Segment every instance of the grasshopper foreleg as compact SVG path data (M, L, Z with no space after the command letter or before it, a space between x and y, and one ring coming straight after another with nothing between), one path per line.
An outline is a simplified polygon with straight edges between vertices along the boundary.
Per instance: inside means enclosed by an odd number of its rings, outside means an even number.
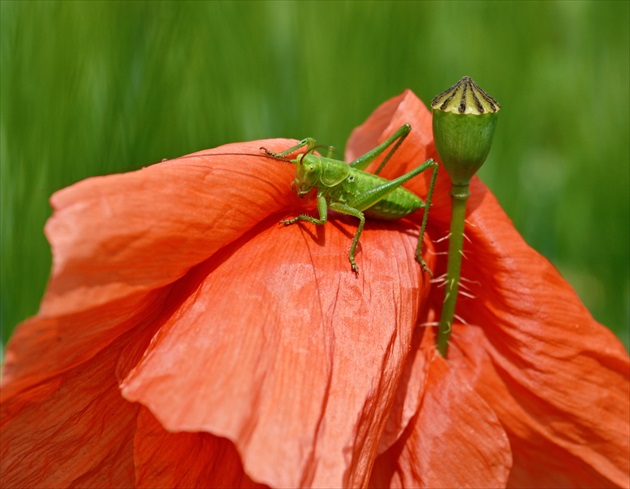
M316 143L315 139L311 138L305 138L296 145L291 147L284 151L279 153L275 153L263 147L260 148L269 156L275 158L282 159L291 154L306 146L308 151L315 147Z
M300 221L304 221L319 225L324 225L327 221L328 211L328 207L333 210L340 213L353 216L359 219L359 225L352 242L348 257L351 265L352 271L358 275L359 269L355 261L356 248L361 234L365 224L365 217L363 213L357 209L341 203L328 203L323 195L317 194L317 204L319 219L308 215L299 215L293 218L280 221L281 224L288 226Z
M319 215L319 219L308 215L303 214L291 219L280 220L280 224L287 226L291 225L299 221L305 221L310 222L317 225L324 225L327 221L327 215L328 203L323 195L317 194L317 206Z
M349 253L349 260L353 271L358 277L359 269L355 261L355 254L357 245L365 223L365 217L363 213L357 209L341 203L331 203L330 208L335 211L341 213L353 216L359 219L360 222L352 242Z

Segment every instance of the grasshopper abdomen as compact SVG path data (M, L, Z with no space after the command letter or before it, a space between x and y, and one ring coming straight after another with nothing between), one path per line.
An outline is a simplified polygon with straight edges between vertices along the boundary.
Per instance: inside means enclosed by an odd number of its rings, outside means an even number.
M379 200L372 203L368 206L355 205L359 196L363 197L372 190L387 182L387 180L376 175L358 170L351 169L350 173L345 181L341 183L338 195L330 197L336 197L345 203L362 211L367 217L382 220L392 220L399 219L408 215L420 208L424 207L424 202L416 195L403 187L399 187L387 194Z

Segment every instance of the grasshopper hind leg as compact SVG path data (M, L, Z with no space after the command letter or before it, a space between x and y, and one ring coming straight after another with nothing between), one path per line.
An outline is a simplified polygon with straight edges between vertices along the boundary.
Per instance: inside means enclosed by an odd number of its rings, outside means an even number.
M433 274L422 257L422 245L427 224L429 211L432 201L432 197L436 181L438 165L436 161L430 160L426 163L432 168L432 174L427 195L421 227L418 244L416 250L415 257L424 272L427 272L432 278Z
M422 256L421 252L416 251L415 257L417 262L419 263L423 272L427 272L431 277L433 277L433 273L432 272L428 267Z

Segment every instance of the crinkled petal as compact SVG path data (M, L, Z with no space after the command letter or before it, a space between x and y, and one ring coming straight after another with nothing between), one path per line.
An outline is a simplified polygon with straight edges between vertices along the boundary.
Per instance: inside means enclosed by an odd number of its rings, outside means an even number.
M128 487L133 479L132 457L122 457L131 437L129 405L120 395L118 381L135 365L163 321L172 315L183 299L170 289L187 271L245 232L265 216L296 200L288 186L292 173L290 165L260 157L217 155L228 152L258 153L260 145L279 151L292 142L277 140L234 145L160 164L134 173L91 179L57 193L52 200L56 211L46 227L53 249L53 273L39 314L20 325L8 345L2 379L2 473L5 480L28 486L66 485L74 481L86 486L91 484ZM110 349L124 337L128 341L117 359ZM37 454L37 463L25 463L24 454ZM58 451L68 455L68 464L62 463L66 456L52 456ZM113 452L122 459L111 461ZM102 476L102 469L112 473Z
M121 397L115 372L121 354L127 347L128 342L141 341L137 334L128 334L96 355L92 362L71 369L63 374L46 381L3 402L1 407L2 431L0 439L1 455L0 486L5 487L65 487L126 488L134 486L133 442L138 406L130 404Z
M274 141L218 148L213 156L182 158L127 175L91 179L58 193L53 199L56 212L46 228L55 254L53 273L39 315L21 325L8 347L3 380L3 439L7 453L25 426L24 421L43 404L53 412L67 407L55 397L47 404L52 390L79 393L78 406L101 401L101 394L81 393L80 386L69 381L74 373L102 367L103 353L127 340L115 361L106 361L109 382L98 382L108 396L119 397L118 383L144 357L125 384L125 395L146 404L169 432L187 431L205 438L227 436L243 459L243 479L290 485L366 485L410 343L411 334L428 288L414 257L417 228L404 221L385 224L367 223L356 258L363 274L358 278L350 271L346 253L357 223L334 218L326 228L297 225L285 229L276 225L297 202L288 185L293 175L291 166L261 157L227 157L215 153L257 150L261 144L276 152L291 143ZM67 444L59 432L49 434L48 450L91 451L83 438L93 425L108 426L119 403L104 402L101 411L86 411L86 420ZM147 486L157 482L147 464L152 442L137 431L135 441L139 477ZM88 485L86 471L98 478L101 467L70 465L51 469L48 479L79 480ZM22 451L37 453L38 438L21 439ZM7 455L3 461L18 469L17 459ZM38 436L52 421L43 419ZM214 448L203 453L214 458ZM294 462L284 471L287 460Z
M387 101L377 108L363 125L355 128L350 137L346 149L346 161L352 161L384 141L404 124L411 123L412 130L380 174L384 178L392 179L410 171L430 158L437 158L432 137L432 117L424 105L409 89ZM416 344L407 363L386 428L380 443L379 453L383 452L399 438L410 420L417 413L426 380L425 362L419 361L417 357ZM424 199L427 195L431 175L431 171L425 171L404 185ZM436 201L440 203L440 193L444 193L444 175L438 174L438 182L429 216L429 225L432 221ZM429 309L422 322L435 321L435 310ZM368 167L366 171L373 171L381 162L386 152ZM420 211L411 215L409 219L419 223L423 215ZM442 237L430 234L436 230L429 228L428 233L430 239L425 236L425 241ZM434 253L429 243L429 254Z
M231 439L242 458L245 473L253 480L277 487L342 487L366 485L411 343L412 330L418 319L427 284L421 282L422 274L413 256L418 232L409 232L405 223L366 225L357 259L361 272L358 279L350 270L346 252L356 226L338 219L321 228L308 224L280 228L275 220L263 221L256 229L192 271L186 282L188 298L164 325L142 361L123 383L124 397L147 406L168 432L204 432Z
M420 407L428 379L428 370L430 365L420 347L421 343L425 338L424 332L431 330L425 329L421 323L414 332L411 348L404 368L384 432L381 437L378 450L379 455L385 452L400 439L412 418L416 415Z
M160 487L169 488L257 488L267 487L256 483L245 475L240 458L233 444L227 440L207 433L168 433L145 407L139 413L134 446L134 459L136 470L136 487L151 489Z
M510 437L514 452L514 468L509 482L510 486L626 487L630 481L630 363L624 347L612 333L594 320L571 288L548 261L525 244L489 192L478 182L472 191L483 199L469 219L470 223L466 231L471 241L466 250L468 259L464 261L463 276L478 282L469 290L476 298L459 301L457 314L471 325L456 327L452 335L454 347L449 360L467 372L466 376L477 391L496 411Z
M421 406L398 441L384 453L377 458L370 483L370 487L447 488L505 487L510 471L512 459L508 438L494 411L467 383L435 350L433 335L423 335L423 351L419 356L427 371Z
M54 257L52 280L42 308L43 313L60 313L79 304L89 307L121 297L125 297L138 290L151 290L180 278L193 266L205 260L226 244L241 236L262 219L294 203L295 198L287 184L292 179L293 167L286 163L261 157L259 146L279 150L293 143L288 139L232 144L154 165L132 173L87 179L55 194L51 200L56 213L46 226Z
M629 375L628 356L620 342L603 326L594 321L572 289L549 262L524 243L489 191L477 178L473 178L467 210L465 252L462 273L474 298L460 297L456 311L469 325L455 325L448 361L496 412L509 437L515 464L508 484L515 487L534 486L627 486L629 478ZM415 128L427 128L430 120L426 107L409 91L382 105L352 136L348 150L350 156L383 140L388 131L407 122ZM429 231L438 252L446 251L446 241L437 242L448 234L450 210L448 177L442 169L439 175L429 219ZM391 161L392 177L407 165L416 166L426 156L435 156L434 148L417 131L413 130ZM426 192L427 176L423 175L409 182L409 187L421 195ZM443 290L434 287L429 302L437 307L429 319L438 316ZM446 271L446 257L439 256L434 271L437 277Z
M191 268L207 259L222 247L238 238L264 218L298 201L288 186L294 172L291 165L259 156L261 145L276 151L294 143L289 140L270 140L229 145L154 165L136 172L88 179L56 193L51 199L55 212L46 225L46 232L53 250L53 271L38 316L19 326L8 346L3 373L3 397L74 367L97 354L102 348L145 319L139 311L151 315L154 307L152 292L179 279ZM225 153L242 153L246 155L221 155Z

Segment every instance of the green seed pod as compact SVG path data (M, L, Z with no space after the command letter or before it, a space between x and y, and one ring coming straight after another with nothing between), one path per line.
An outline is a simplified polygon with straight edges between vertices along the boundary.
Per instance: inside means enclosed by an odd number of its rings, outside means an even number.
M497 101L477 86L471 78L465 76L455 85L436 96L432 101L431 105L433 109L433 131L436 147L442 163L449 174L453 185L458 186L468 185L472 177L485 161L491 146L497 119L497 113L500 107Z

